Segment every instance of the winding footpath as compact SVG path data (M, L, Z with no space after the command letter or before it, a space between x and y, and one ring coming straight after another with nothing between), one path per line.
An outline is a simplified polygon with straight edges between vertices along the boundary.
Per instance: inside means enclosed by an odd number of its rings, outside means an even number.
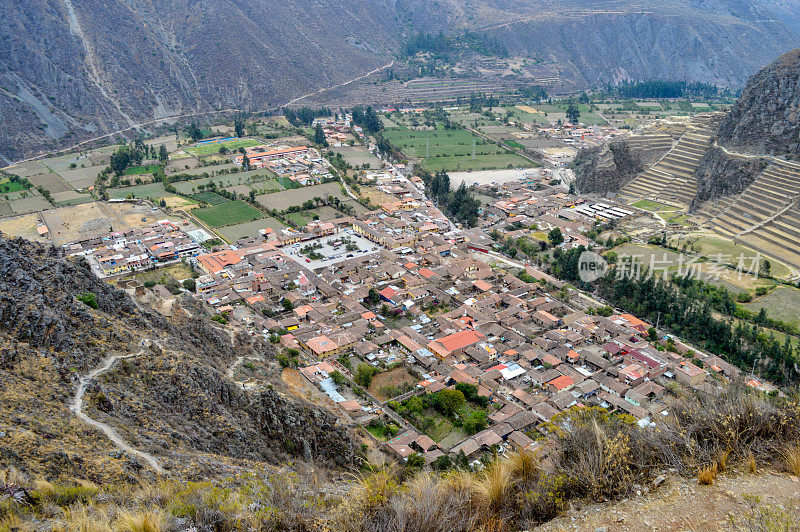
M136 449L126 442L122 436L112 427L105 423L92 419L83 412L84 396L89 383L112 368L118 360L137 357L143 355L147 349L144 345L141 350L135 354L121 355L112 355L104 359L98 367L82 378L70 405L70 410L81 420L95 428L101 430L117 448L127 453L141 458L147 462L157 474L163 475L165 471L160 465L157 459L148 453Z

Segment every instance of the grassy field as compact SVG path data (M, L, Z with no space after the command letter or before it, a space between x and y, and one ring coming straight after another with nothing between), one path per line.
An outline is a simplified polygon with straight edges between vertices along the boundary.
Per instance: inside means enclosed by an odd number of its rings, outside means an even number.
M484 170L522 166L528 166L529 162L515 154L507 152L502 148L486 141L465 130L427 130L394 129L385 131L384 136L406 154L420 159L423 166L430 171ZM473 159L473 145L475 155Z
M163 183L159 182L128 187L109 189L108 190L109 197L113 199L122 199L131 196L136 198L149 199L158 199L170 195L170 194L165 191Z
M302 212L298 212L294 213L290 213L285 215L287 219L299 227L307 225L307 223L313 218L309 214Z
M253 147L264 143L261 141L249 138L243 138L239 139L235 139L222 142L218 141L209 142L196 146L184 148L186 152L199 156L215 154L219 153L220 148L224 146L230 151L235 151L240 148Z
M742 305L752 312L757 312L762 308L766 309L767 315L771 318L795 325L800 325L800 290L783 286L781 286L763 296L756 298L752 302Z
M3 177L0 181L0 193L14 192L26 189L31 187L24 186L20 181L12 182L6 177Z
M142 166L135 166L127 168L123 173L123 175L132 175L151 174L156 172L162 166L158 165L146 165Z
M265 217L261 212L243 201L238 200L236 201L230 201L217 205L192 210L191 213L200 220L213 228L222 227L245 223Z
M213 192L200 192L191 195L191 197L199 202L206 203L210 205L218 205L228 201L221 196Z
M640 209L652 212L671 209L671 207L667 205L656 202L650 200L642 199L632 204L632 206Z
M720 260L738 266L741 257L744 268L748 269L755 263L761 263L765 257L753 250L744 246L719 237L707 235L688 235L670 242L680 249L684 244L698 253L715 260ZM790 274L790 270L782 264L774 260L770 260L771 270L771 275L777 278L784 278Z
M272 181L283 187L283 189L288 190L302 188L302 185L297 182L292 180L285 176L280 176L282 177L277 177Z

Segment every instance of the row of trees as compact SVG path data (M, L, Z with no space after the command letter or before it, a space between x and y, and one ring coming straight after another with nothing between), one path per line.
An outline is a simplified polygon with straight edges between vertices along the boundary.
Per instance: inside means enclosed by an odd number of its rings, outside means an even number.
M619 85L610 90L619 96L625 98L678 98L690 96L702 97L706 98L711 97L715 97L719 95L719 88L715 85L697 82L674 81L660 80L644 80L646 81L626 82Z
M680 278L666 279L649 275L646 268L634 268L622 261L612 267L608 275L599 281L595 288L600 295L616 306L627 310L646 321L659 322L663 327L712 353L717 354L746 371L758 370L772 381L783 384L800 382L799 352L792 344L789 336L783 345L757 324L734 319L738 308L731 294L725 288L711 288L696 279ZM569 251L554 251L553 273L561 278L581 285L578 275L578 258L585 249L581 246ZM582 285L588 290L593 286Z
M325 108L314 109L307 107L303 107L299 109L295 109L287 108L282 111L287 120L295 127L311 126L315 118L322 117L328 117L332 116L332 110Z

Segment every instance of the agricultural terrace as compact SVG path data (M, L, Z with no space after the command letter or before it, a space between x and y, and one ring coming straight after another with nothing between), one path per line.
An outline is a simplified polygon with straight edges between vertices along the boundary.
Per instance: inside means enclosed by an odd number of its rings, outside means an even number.
M229 201L220 204L202 208L192 209L191 214L212 228L223 227L253 221L264 217L263 213L241 200Z
M477 137L468 131L459 129L453 130L414 130L402 128L386 130L383 135L394 145L410 156L421 160L422 166L432 172L441 171L482 170L528 166L529 162L523 158L483 139Z
M228 151L236 151L240 148L244 148L251 147L263 144L263 141L250 138L234 138L232 139L218 139L207 141L201 141L195 146L187 147L183 150L193 155L200 156L217 154L224 145Z

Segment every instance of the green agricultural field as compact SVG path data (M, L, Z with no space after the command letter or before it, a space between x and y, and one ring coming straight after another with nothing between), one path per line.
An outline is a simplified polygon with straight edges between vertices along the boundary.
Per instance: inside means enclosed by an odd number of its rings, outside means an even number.
M276 177L273 181L283 187L283 189L288 190L293 189L302 188L302 185L297 182L292 180L285 176Z
M220 148L224 146L230 151L235 151L241 148L251 147L263 144L263 142L255 139L247 138L243 138L239 139L235 139L222 142L218 141L209 142L195 146L185 148L185 151L194 155L201 156L215 154L219 153Z
M210 205L218 205L226 202L227 200L221 196L213 192L199 192L201 193L192 194L190 197L198 201L199 202L206 203Z
M632 206L640 209L652 212L669 209L670 207L667 205L652 201L643 199L636 202L632 204Z
M29 188L28 186L24 186L20 181L12 182L6 177L0 179L0 193L16 192L22 190Z
M756 298L752 302L742 305L752 312L757 312L763 307L766 311L768 316L773 319L782 321L796 326L800 325L800 290L783 286L781 286L763 296Z
M145 199L158 199L170 195L170 194L165 191L164 184L160 182L152 183L127 187L117 188L107 190L110 198L115 199L122 199L130 197Z
M465 130L430 130L420 131L404 129L386 130L384 136L406 154L421 159L422 165L430 171L486 170L530 165L525 159L513 153L507 153L503 148L479 138Z
M688 235L671 241L671 244L683 250L683 246L712 259L730 263L734 266L738 266L741 258L744 269L749 269L756 261L761 265L766 257L751 249L723 238L709 235L698 236L694 235ZM783 278L790 275L790 270L783 264L770 258L770 274L777 278Z
M521 157L515 154L503 154L477 156L474 160L470 157L440 157L427 159L423 160L423 166L431 172L435 172L442 170L449 172L460 171L489 170L522 167L529 167L533 164Z
M304 212L297 212L293 213L285 214L285 217L297 226L300 227L305 226L312 219L311 215Z
M123 175L134 175L149 174L153 174L158 171L161 166L159 165L145 165L143 166L135 166L127 168L123 173Z
M212 228L223 227L253 221L264 217L264 214L242 200L230 201L217 205L192 210L191 214Z

